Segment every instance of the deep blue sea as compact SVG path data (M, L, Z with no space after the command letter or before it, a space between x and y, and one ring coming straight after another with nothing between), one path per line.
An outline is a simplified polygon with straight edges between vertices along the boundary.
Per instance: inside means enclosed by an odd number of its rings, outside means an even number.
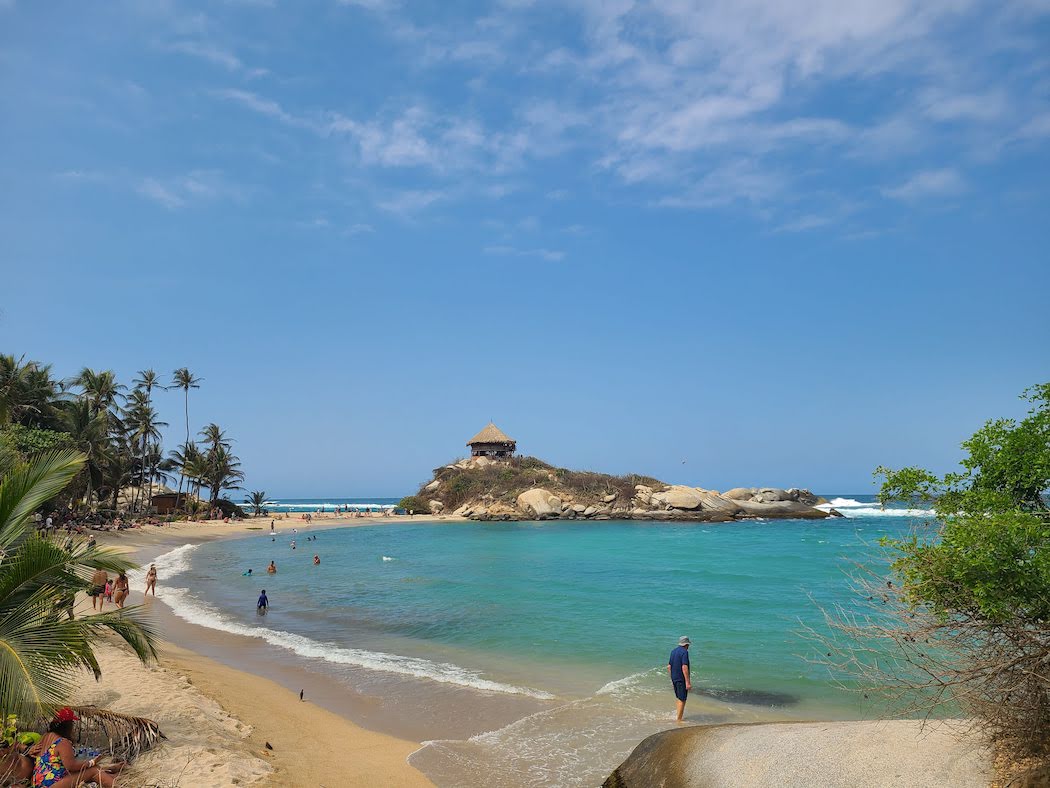
M870 716L861 697L834 686L825 668L810 662L815 647L801 636L802 625L823 628L822 607L853 604L847 577L855 562L884 564L879 538L908 534L927 513L881 509L864 496L839 496L833 502L848 517L818 521L750 521L719 524L614 522L470 523L411 524L319 531L314 542L297 521L287 521L280 533L180 548L158 560L166 602L188 622L261 638L275 654L342 677L357 690L393 698L410 681L420 706L450 704L469 716L473 704L529 702L529 716L493 731L433 742L412 759L440 785L594 785L644 736L668 726L673 703L665 672L668 653L682 633L692 637L694 693L686 710L692 722ZM273 606L264 618L256 614L255 599L264 586ZM264 569L272 559L280 571L268 577Z

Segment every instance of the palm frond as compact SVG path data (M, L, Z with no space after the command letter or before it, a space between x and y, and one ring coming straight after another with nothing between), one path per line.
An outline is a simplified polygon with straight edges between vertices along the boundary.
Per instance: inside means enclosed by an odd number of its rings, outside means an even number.
M92 706L79 706L72 709L80 719L75 725L75 736L79 744L96 749L120 759L129 761L166 738L156 722L147 718L123 714ZM46 732L50 716L40 716L31 727L39 732Z
M59 493L74 477L84 464L85 457L81 452L67 450L51 452L36 458L34 462L15 470L0 481L0 549L6 549L24 535L26 521L38 507Z

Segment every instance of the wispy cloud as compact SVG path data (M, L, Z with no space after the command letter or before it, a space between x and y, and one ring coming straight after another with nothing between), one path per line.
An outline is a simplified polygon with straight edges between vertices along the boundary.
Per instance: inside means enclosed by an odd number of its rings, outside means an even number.
M407 190L395 194L381 200L377 204L380 209L404 217L409 217L446 198L443 192L435 190Z
M179 209L192 203L217 200L242 201L246 196L246 190L230 181L220 171L210 170L194 170L184 174L168 178L146 177L139 179L134 185L134 189L139 195L159 204L170 210Z
M269 73L267 69L261 68L250 68L233 52L208 42L196 40L183 40L164 45L167 51L182 54L220 66L231 72L241 72L250 77L264 76Z
M566 255L564 251L542 248L524 249L506 245L496 245L483 248L483 252L488 255L519 257L532 257L554 262L562 261Z
M917 173L902 183L895 187L883 189L883 194L894 199L906 201L913 201L929 197L957 195L966 189L965 181L953 167L933 170L928 170Z

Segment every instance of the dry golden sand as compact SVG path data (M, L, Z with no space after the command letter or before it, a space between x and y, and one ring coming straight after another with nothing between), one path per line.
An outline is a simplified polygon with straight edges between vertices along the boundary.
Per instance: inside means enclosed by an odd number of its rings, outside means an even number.
M123 647L113 643L98 648L103 677L97 684L87 676L75 701L157 720L168 739L141 757L120 784L218 788L235 785L324 787L349 786L428 786L432 783L405 760L420 744L364 729L329 711L299 700L298 695L270 680L229 667L185 649L164 642L159 666L144 667ZM185 523L98 535L99 542L125 551L144 550L147 558L179 544L249 535L252 527L269 529L269 518L233 524ZM326 518L310 526L291 518L277 523L280 530L295 527L303 530L409 521L407 517L344 518ZM78 610L90 609L86 600L79 601ZM133 589L132 600L136 602L141 589Z

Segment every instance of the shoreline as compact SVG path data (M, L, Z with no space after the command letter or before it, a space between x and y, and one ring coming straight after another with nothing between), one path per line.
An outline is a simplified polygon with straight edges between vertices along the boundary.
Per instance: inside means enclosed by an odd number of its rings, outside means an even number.
M205 788L244 784L267 786L289 785L432 786L431 780L409 764L407 758L421 746L420 742L363 727L346 715L312 700L327 697L323 688L308 692L303 702L287 681L282 682L202 653L194 637L187 638L184 626L209 631L178 619L166 604L150 611L161 637L159 664L146 668L118 644L98 649L104 677L98 682L85 680L76 701L155 719L170 738L140 758L134 773L168 773L167 779ZM131 555L135 562L145 567L159 555L183 545L248 537L268 530L270 517L232 523L182 522L119 532L92 533L100 545ZM295 519L278 520L280 533L295 527L302 533L337 528L434 521L434 516L388 516L329 518L311 524ZM142 589L133 585L129 603L140 604ZM228 640L237 636L216 633L218 640ZM172 643L191 641L193 649Z

